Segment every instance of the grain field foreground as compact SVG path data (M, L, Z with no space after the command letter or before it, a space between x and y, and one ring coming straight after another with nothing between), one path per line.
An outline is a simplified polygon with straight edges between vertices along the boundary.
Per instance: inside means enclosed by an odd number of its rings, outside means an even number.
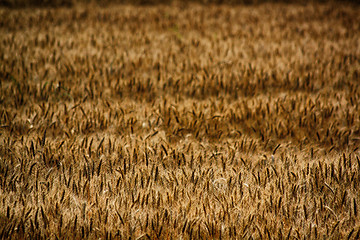
M77 238L160 239L358 239L360 234L360 24L359 5L329 3L321 4L197 5L175 3L171 5L140 6L112 5L102 8L81 4L68 8L44 8L0 9L0 238L61 239Z

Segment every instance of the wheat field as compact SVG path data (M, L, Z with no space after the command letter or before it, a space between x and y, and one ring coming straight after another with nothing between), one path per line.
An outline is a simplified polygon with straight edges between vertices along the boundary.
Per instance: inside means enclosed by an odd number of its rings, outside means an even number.
M169 4L140 5L112 4L100 6L84 2L67 7L0 8L0 239L309 239L358 239L360 235L360 104L360 6L352 3L268 3L244 5L173 2Z

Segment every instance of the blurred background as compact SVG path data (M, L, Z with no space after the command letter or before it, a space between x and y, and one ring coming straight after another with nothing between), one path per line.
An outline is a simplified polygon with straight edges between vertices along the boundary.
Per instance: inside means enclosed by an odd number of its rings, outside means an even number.
M352 3L359 4L360 2L359 0L320 0L0 0L0 6L10 7L14 8L21 7L70 7L76 4L93 3L98 4L102 6L110 4L129 4L142 5L165 4L170 4L174 2L184 4L192 2L203 4L259 4L268 2L295 3L301 4L316 3L334 2L341 3Z

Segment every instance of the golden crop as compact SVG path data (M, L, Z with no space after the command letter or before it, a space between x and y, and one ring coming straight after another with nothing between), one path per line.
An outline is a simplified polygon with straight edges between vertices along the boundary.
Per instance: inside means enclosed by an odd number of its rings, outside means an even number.
M69 8L0 8L0 237L18 239L55 238L178 239L358 239L360 234L360 24L360 5L338 3L231 5L205 5L175 2L169 5L110 5L100 8L90 4L77 4Z

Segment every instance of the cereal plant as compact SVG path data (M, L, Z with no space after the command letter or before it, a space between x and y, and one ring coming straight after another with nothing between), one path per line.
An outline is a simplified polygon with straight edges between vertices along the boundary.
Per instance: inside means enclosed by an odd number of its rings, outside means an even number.
M359 4L348 2L290 2L248 1L185 1L111 2L98 6L96 1L57 1L50 4L46 1L17 1L4 1L0 10L0 239L300 239L359 239L360 233L360 16Z

